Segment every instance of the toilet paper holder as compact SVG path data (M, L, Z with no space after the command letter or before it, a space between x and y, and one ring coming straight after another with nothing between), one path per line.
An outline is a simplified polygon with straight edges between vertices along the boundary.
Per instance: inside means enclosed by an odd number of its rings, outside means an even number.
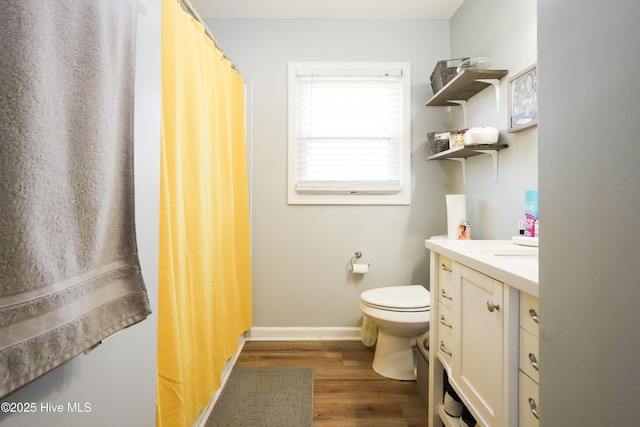
M362 252L358 251L356 251L354 255L354 256L351 257L350 264L353 269L355 261L362 257ZM367 264L367 267L370 267L370 264Z

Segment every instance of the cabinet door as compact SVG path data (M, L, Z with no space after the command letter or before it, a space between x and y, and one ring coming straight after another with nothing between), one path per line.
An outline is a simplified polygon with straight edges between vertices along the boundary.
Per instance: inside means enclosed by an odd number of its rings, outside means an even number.
M502 311L503 299L503 284L470 268L454 263L454 288L453 313L456 330L454 341L452 370L454 380L462 393L476 412L487 426L499 427L503 426L503 315Z

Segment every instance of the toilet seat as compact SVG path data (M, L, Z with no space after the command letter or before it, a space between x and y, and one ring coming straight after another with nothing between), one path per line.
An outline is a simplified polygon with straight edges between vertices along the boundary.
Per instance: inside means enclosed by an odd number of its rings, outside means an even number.
M430 305L430 292L421 285L410 285L408 286L393 286L373 289L366 291L361 294L361 302L367 306L384 310L404 312L414 312L429 311Z

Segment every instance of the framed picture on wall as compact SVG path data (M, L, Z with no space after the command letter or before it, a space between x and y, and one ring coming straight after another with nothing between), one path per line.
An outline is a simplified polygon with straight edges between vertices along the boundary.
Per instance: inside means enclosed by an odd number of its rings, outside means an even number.
M515 132L537 125L538 111L538 107L537 90L538 86L537 75L537 64L536 63L509 79L509 117L508 132Z

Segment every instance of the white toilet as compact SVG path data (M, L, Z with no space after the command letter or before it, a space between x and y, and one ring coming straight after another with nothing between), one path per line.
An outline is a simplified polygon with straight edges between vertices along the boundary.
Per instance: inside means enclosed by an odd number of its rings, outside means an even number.
M360 306L362 312L379 329L373 364L373 370L385 377L401 380L415 380L416 376L413 347L415 338L428 331L430 315L430 292L420 285L395 286L372 289L362 293Z

